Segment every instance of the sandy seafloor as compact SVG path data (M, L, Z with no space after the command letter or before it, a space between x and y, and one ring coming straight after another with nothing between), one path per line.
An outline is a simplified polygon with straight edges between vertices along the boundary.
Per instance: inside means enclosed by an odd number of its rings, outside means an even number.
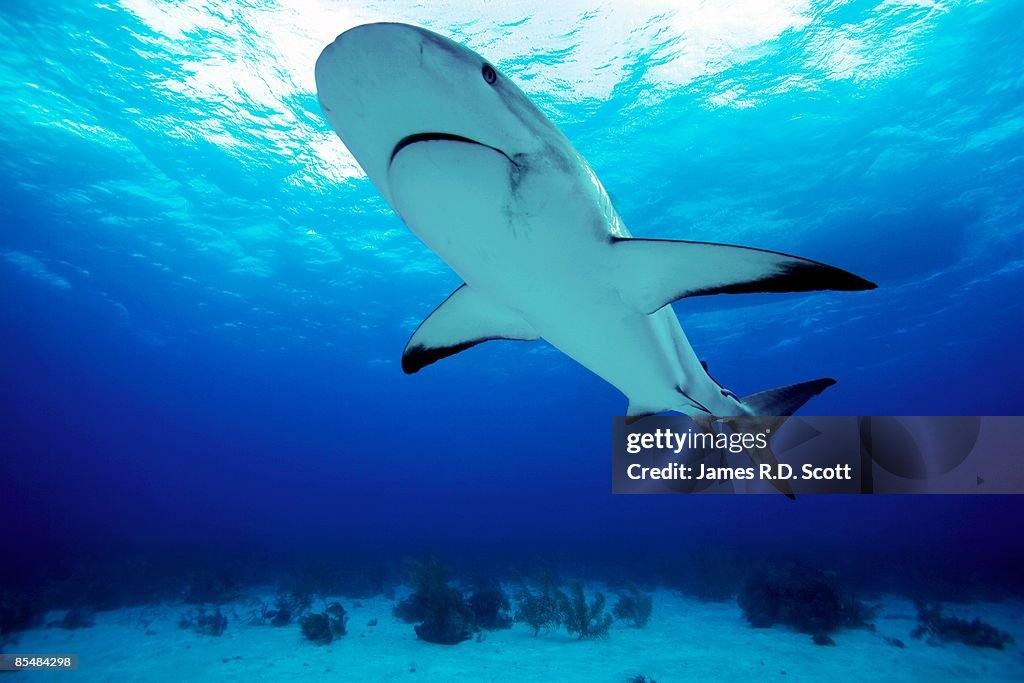
M349 612L348 634L330 645L317 647L302 638L298 624L280 628L247 624L252 605L244 600L220 607L230 623L221 637L203 636L177 627L178 617L191 607L177 603L96 613L94 627L73 631L39 628L19 634L17 644L4 647L8 653L78 653L78 672L23 672L6 675L3 680L194 681L294 681L317 680L368 681L624 681L641 673L659 682L715 680L837 681L842 680L903 681L999 680L1024 681L1024 605L1018 602L945 605L946 615L981 618L1012 634L1016 641L1005 650L979 649L953 643L933 644L909 637L917 621L913 604L904 598L885 597L875 621L876 631L847 630L832 634L837 646L815 646L809 636L780 628L754 629L747 624L735 602L703 602L670 590L657 590L650 624L639 630L616 621L607 640L579 641L559 628L537 637L522 623L455 646L432 645L417 639L412 626L392 617L393 598L378 597L359 600L338 599ZM901 649L886 642L885 637L901 639L907 647Z

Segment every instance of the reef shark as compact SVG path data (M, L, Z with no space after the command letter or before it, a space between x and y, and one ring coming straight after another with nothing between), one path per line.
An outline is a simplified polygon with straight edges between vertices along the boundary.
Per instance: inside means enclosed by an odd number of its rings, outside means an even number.
M811 260L772 251L706 242L632 238L594 171L571 143L513 82L473 50L421 27L379 22L349 29L323 50L314 68L318 98L328 122L387 202L413 233L453 269L464 282L420 324L403 351L402 368L408 374L488 340L544 340L617 388L628 398L627 416L634 418L667 411L686 413L705 425L716 418L757 415L788 416L835 381L827 378L787 386L740 398L713 379L690 345L671 304L680 298L728 293L870 290L876 285L846 271Z

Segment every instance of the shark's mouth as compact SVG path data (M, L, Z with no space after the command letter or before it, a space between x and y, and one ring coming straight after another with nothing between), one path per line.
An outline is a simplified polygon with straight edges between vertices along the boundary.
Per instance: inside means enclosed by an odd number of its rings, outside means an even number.
M396 156L405 148L415 144L426 142L435 142L442 141L463 143L476 145L490 149L506 157L510 162L515 163L503 150L460 135L438 132L421 132L404 137L394 147L390 158L389 163L393 162Z

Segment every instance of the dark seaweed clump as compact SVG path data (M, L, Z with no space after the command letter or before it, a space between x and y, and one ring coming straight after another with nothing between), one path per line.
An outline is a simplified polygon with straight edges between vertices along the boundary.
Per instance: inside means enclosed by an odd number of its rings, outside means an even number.
M612 611L616 618L625 621L630 625L636 628L643 628L648 622L652 612L652 596L642 591L634 585L629 585L626 590L620 593L617 601Z
M447 567L435 556L431 556L422 561L412 560L408 561L409 579L414 591L394 607L393 614L407 623L414 623L417 636L427 642L450 645L463 642L482 629L492 630L509 628L512 624L510 599L496 581L481 584L467 599L461 590L449 584Z
M286 594L282 593L275 597L273 607L269 607L263 600L256 600L250 618L250 623L261 625L270 625L276 627L283 627L301 618L309 609L312 603L312 595L304 591L293 590Z
M570 595L566 597L563 603L563 622L567 631L581 640L607 637L609 629L613 621L612 615L604 613L605 597L603 593L598 592L595 596L593 601L588 604L582 586L579 582L573 582L570 586Z
M304 637L317 645L327 645L333 641L333 635L330 628L329 617L324 613L313 613L303 617L301 621L301 629Z
M747 620L756 628L765 628L781 624L814 636L816 644L831 644L827 635L841 628L870 628L871 611L865 604L853 597L841 593L827 574L819 570L794 565L781 568L775 568L750 577L739 595L738 602Z
M511 612L511 606L508 596L497 582L491 582L476 589L469 597L468 603L473 615L474 623L477 627L489 630L505 629L510 628L512 623Z
M323 613L314 613L305 615L300 622L302 632L305 638L318 645L327 645L337 638L344 636L347 632L347 622L348 618L345 609L337 602L330 602Z
M5 636L10 633L26 630L36 625L42 617L43 608L40 600L32 594L12 591L5 591L0 597L0 636ZM0 645L4 640L0 638Z
M553 627L561 626L581 640L607 637L613 618L611 614L604 613L606 597L599 591L588 604L581 582L570 582L568 593L564 592L554 578L548 573L535 589L524 582L520 588L515 620L529 625L533 630L534 636ZM639 618L643 609L643 605L637 605Z
M410 596L399 603L393 610L395 616L409 623L419 621L414 630L419 638L429 643L452 645L468 640L476 629L474 611L459 590L449 585L447 569L436 556L430 556L425 561L409 560L409 578L414 590Z
M228 624L227 617L218 609L209 613L205 608L200 608L194 612L190 610L179 618L178 626L182 629L190 629L197 633L202 635L219 636L223 634Z
M977 618L970 621L960 618L943 616L941 605L919 602L917 606L919 624L911 634L916 640L928 635L938 640L949 642L957 642L976 647L1003 650L1006 644L1014 642L1012 636Z
M329 619L332 631L336 637L347 635L347 622L348 618L345 610L340 603L335 601L328 604L325 611Z
M94 626L92 611L84 608L73 608L67 612L61 620L48 623L46 628L59 628L67 630L75 630Z
M518 595L518 605L515 614L515 621L528 624L533 630L535 638L542 631L561 625L564 612L564 606L568 599L566 595L560 590L556 581L552 575L546 574L537 589L533 589L524 582L520 587Z
M285 599L280 596L276 599L274 609L267 610L266 617L270 625L277 627L282 627L288 625L293 620L293 614L300 617L302 611L298 610Z

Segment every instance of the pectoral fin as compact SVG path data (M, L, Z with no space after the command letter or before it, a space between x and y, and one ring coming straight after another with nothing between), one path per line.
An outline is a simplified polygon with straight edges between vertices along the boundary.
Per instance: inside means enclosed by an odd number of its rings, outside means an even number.
M625 238L614 240L615 265L624 296L642 311L651 313L680 298L725 293L798 292L822 290L841 290L845 291L874 289L876 285L844 270L811 260L785 254L746 247L699 242Z
M538 336L531 326L514 311L490 300L464 284L456 290L421 323L408 342L402 356L402 368L405 373L412 374L428 365L488 340L504 339L513 340L537 340Z

